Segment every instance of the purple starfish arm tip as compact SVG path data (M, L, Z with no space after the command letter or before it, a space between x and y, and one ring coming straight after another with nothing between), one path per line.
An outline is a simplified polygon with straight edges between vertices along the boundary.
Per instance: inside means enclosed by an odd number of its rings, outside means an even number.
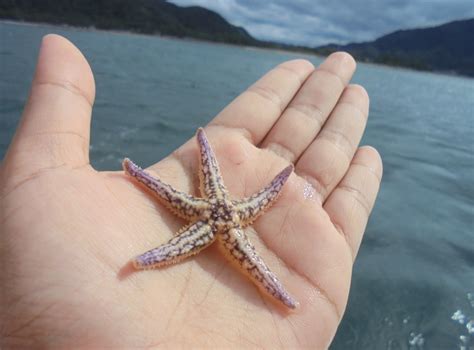
M288 295L283 298L283 303L288 307L292 309L296 309L300 305L298 301L297 301L292 297Z
M149 251L145 253L136 257L132 260L134 267L138 269L146 267L151 264L155 261L159 259L158 255L152 252Z
M275 186L283 186L283 184L287 181L294 169L294 166L291 164L285 168L276 176L272 182Z
M293 172L294 168L293 164L290 164L290 165L286 167L286 168L281 171L280 175L285 178L288 178L291 174Z
M206 153L209 153L210 151L210 147L209 142L203 128L199 128L197 132L197 136L198 142L204 149Z
M133 176L134 175L141 169L129 159L127 158L125 158L122 163L122 166L125 172L126 172Z
M201 126L199 129L198 127L197 134L198 141L199 141L202 142L200 141L206 140L207 142L207 138L206 136L203 128Z

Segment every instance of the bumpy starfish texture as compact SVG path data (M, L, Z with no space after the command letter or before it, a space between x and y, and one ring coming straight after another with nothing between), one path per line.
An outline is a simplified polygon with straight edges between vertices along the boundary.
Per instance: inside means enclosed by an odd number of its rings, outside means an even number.
M261 289L289 308L296 308L298 303L285 289L274 273L270 271L249 240L243 229L251 223L275 202L293 169L292 165L288 166L277 175L268 186L252 196L242 200L232 200L224 184L216 158L203 129L199 128L197 132L197 139L200 152L201 168L199 172L202 198L197 198L177 190L150 175L128 159L123 160L123 167L125 172L153 191L164 205L176 215L192 223L180 230L177 235L167 242L136 257L133 261L134 267L138 269L147 269L175 263L183 259L196 254L217 240L226 256L240 267L247 276Z

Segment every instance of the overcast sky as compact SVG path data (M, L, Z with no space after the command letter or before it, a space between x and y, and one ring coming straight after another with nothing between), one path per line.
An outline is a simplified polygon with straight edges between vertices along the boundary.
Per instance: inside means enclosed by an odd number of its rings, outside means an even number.
M405 29L435 25L454 20L474 17L474 0L468 0L169 0L175 4L184 6L197 5L216 11L233 24L244 27L250 34L259 39L295 44L314 46L322 45L330 42L343 44L349 42L372 40L384 34L400 29Z

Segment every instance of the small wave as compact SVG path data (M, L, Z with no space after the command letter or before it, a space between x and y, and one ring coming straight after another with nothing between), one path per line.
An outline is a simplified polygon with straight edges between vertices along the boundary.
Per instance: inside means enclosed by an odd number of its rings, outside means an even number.
M458 348L460 350L469 350L473 349L474 345L474 293L469 292L465 295L470 305L470 310L469 308L467 312L462 309L458 309L452 314L451 319L460 327L458 339L459 339Z
M173 135L180 134L187 129L180 123L174 123L173 121L165 119L158 119L150 125L146 125L141 128L143 130L154 129L158 130L163 133L167 133L169 132L173 134Z

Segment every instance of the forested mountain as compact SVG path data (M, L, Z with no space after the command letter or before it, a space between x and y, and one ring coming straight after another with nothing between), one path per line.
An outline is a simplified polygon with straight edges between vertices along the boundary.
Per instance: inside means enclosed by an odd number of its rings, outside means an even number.
M455 21L435 27L397 31L381 37L371 42L355 43L344 45L331 44L314 48L262 41L255 39L243 28L232 25L217 13L199 6L181 7L163 0L0 0L0 19L51 23L111 30L123 30L151 34L157 34L191 38L236 44L303 51L325 55L336 50L348 51L360 61L365 61L432 71L436 71L474 76L474 47L473 43L474 19Z
M377 62L392 65L410 67L425 70L449 72L474 76L474 18L447 23L436 27L407 30L400 30L381 37L372 42L356 43L345 45L339 45L331 44L316 48L317 52L325 54L338 50L344 50L350 52L359 60Z
M142 33L168 35L182 37L188 37L214 41L242 44L252 44L257 42L243 28L231 25L221 16L215 12L197 6L181 7L163 0L11 0L1 0L0 5L0 18L6 19L39 22L105 29L125 30Z

